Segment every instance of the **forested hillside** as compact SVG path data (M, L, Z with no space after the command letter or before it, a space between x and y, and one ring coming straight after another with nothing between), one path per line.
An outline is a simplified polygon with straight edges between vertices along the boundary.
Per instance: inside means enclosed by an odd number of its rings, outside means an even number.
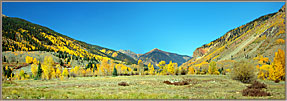
M108 58L110 59L123 61L129 64L134 63L136 63L136 61L130 57L126 55L116 51L106 48L105 48L95 45L88 44L84 42L73 39L69 37L56 32L46 27L35 24L32 23L22 19L18 18L3 16L2 17L2 26L3 24L2 31L2 46L3 51L46 51L51 52L64 53L69 54L75 57L80 58L87 60L94 59L98 60L104 58Z

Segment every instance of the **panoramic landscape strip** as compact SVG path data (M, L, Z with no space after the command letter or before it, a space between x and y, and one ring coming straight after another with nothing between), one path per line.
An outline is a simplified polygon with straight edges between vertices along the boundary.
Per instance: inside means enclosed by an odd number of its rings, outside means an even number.
M285 99L285 75L286 29L286 5L284 4L277 12L261 16L250 22L228 31L222 36L214 40L195 49L192 56L183 55L158 49L157 47L143 54L139 54L130 50L115 50L77 40L66 35L57 32L47 27L16 17L10 17L2 13L2 99Z

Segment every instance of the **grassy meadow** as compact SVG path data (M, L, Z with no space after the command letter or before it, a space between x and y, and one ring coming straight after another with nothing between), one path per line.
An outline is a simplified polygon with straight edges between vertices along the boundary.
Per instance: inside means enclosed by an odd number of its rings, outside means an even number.
M270 95L272 96L258 97L242 96L242 90L246 88L250 84L244 84L239 81L233 80L227 75L184 75L178 76L162 75L158 76L154 75L146 75L142 76L120 76L114 77L110 76L98 77L79 77L66 79L62 81L57 79L49 80L14 80L11 82L7 81L3 81L2 86L2 99L285 99L285 82L275 83L273 81L265 80L259 80L267 85L267 89L264 90L272 94ZM189 85L175 86L177 85L168 85L162 82L166 80L173 81L180 81L186 79L190 79ZM130 86L120 86L117 84L121 82L127 82Z

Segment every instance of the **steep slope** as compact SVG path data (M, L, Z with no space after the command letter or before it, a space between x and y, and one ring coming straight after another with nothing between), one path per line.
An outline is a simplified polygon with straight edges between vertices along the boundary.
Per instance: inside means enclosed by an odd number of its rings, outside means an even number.
M239 27L231 30L219 38L215 40L196 49L193 53L194 58L190 60L182 65L188 67L194 65L212 61L234 60L249 59L256 57L259 55L264 55L262 56L267 57L272 61L275 51L281 49L285 50L285 41L286 37L285 28L285 4L278 12L262 16L257 19Z
M17 18L12 17L2 16L2 44L3 50L1 51L41 51L60 52L64 52L72 55L78 57L82 58L95 59L108 58L116 60L124 61L128 63L136 63L136 61L132 58L126 55L116 51L106 48L95 45L88 44L84 42L73 39L69 37L56 32L46 27L35 24L34 24L23 19Z
M189 60L190 59L192 58L186 55L181 55L173 53L163 51L156 48L142 55L140 55L139 59L143 60L144 64L148 65L146 64L150 63L156 66L156 63L157 65L160 61L164 61L168 62L170 61L178 63L178 65L180 65L185 62Z

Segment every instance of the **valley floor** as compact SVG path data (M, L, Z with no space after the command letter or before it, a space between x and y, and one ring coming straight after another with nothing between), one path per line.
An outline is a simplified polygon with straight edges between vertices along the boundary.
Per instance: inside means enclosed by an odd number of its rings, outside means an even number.
M173 76L156 76L147 75L143 76L129 76L107 77L81 77L71 78L61 81L57 79L53 80L16 80L11 83L6 81L2 83L2 99L285 99L285 82L275 83L272 81L265 80L259 82L263 82L268 85L266 91L271 93L271 96L263 97L250 97L242 96L241 91L246 88L248 84L244 84L238 81L232 80L227 76L223 75L216 76L204 75L195 75ZM189 85L178 86L166 84L162 82L166 80L172 81L173 80L178 80L180 81L184 79L190 79L191 81ZM130 86L120 86L117 84L121 82L127 82Z

